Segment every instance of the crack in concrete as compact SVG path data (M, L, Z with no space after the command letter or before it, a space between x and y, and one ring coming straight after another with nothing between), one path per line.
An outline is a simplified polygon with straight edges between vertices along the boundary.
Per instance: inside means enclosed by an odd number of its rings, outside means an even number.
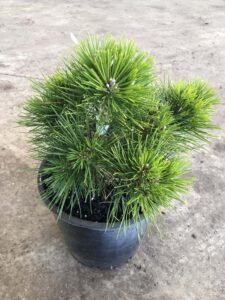
M4 73L0 72L0 75L9 76L22 78L35 79L40 80L42 79L38 77L34 77L26 75L20 74L16 74Z

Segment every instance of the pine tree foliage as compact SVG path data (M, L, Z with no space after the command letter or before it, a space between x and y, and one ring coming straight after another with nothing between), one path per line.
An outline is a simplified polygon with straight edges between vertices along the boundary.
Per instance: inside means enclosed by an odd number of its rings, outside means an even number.
M40 160L47 159L47 164L42 170L47 188L44 196L51 199L51 207L55 205L59 208L59 217L69 199L70 210L81 201L89 201L91 210L91 200L97 195L104 195L106 202L110 195L111 203L107 220L110 225L118 221L117 214L121 200L123 211L121 222L125 227L132 218L137 223L142 213L147 220L153 220L162 207L168 207L173 199L180 199L180 195L188 189L191 179L185 176L190 170L185 154L189 151L197 148L210 137L210 130L216 128L211 121L211 116L218 99L214 90L201 80L159 83L154 73L152 57L146 53L137 51L135 44L131 41L117 40L110 36L101 38L92 36L83 41L75 48L73 56L65 62L63 67L44 80L34 84L35 95L26 103L21 123L30 128L31 141L35 155Z

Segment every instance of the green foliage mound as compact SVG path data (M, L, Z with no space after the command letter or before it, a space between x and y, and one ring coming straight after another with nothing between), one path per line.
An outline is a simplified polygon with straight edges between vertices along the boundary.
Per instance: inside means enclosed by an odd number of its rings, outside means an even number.
M153 220L162 207L168 207L173 199L179 199L181 193L186 192L191 179L184 175L189 172L189 165L185 157L187 152L199 148L203 141L208 141L210 129L216 128L210 121L214 106L218 101L215 91L202 81L196 80L188 82L182 81L175 83L161 83L157 81L153 69L153 59L146 52L138 52L134 43L130 41L116 40L110 36L102 38L90 37L83 41L75 48L73 56L65 62L63 67L44 80L34 84L35 94L27 103L21 123L30 128L31 140L34 152L39 160L47 159L48 162L42 171L47 188L44 197L51 199L51 207L56 204L60 216L66 205L72 210L74 206L84 201L91 204L94 198L100 195L104 201L110 203L107 216L108 224L120 221L125 225L132 219L137 223L142 213L147 220ZM118 211L122 205L122 215L118 220Z

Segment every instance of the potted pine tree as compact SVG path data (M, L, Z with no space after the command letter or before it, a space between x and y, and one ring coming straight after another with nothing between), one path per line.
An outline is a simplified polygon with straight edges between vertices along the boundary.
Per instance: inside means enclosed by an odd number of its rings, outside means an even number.
M120 265L133 256L148 224L153 224L162 207L168 207L173 199L180 199L180 195L187 191L192 179L186 175L190 169L187 160L187 153L200 147L210 136L210 130L215 128L211 121L211 115L218 100L214 90L201 80L170 82L163 83L157 81L153 69L152 57L143 52L138 52L133 42L122 39L118 41L110 36L101 38L90 37L83 41L75 48L73 56L65 62L63 67L42 81L34 84L35 93L25 105L21 123L30 128L31 140L35 157L42 162L38 173L38 185L42 199L54 213L73 256L86 265L107 268Z

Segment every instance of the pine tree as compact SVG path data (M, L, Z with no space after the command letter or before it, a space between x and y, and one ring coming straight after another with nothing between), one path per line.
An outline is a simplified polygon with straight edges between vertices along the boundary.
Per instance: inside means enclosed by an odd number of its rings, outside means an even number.
M154 73L152 57L144 52L138 52L134 43L126 40L117 40L110 36L101 38L92 36L81 42L75 49L71 58L66 61L63 67L44 80L34 84L35 95L25 105L21 123L30 128L31 141L36 159L48 161L42 170L46 188L45 197L51 200L50 207L58 206L59 218L62 211L69 207L70 211L82 201L90 202L90 211L92 200L99 196L110 203L107 218L109 225L120 220L125 227L130 220L139 221L141 214L148 220L154 221L156 215L162 207L168 207L173 199L180 199L180 195L188 189L192 179L186 176L190 169L187 159L188 152L199 148L210 136L210 130L216 128L211 121L211 116L218 99L215 91L201 80L181 81L174 83L158 81ZM120 219L118 212L122 208Z

